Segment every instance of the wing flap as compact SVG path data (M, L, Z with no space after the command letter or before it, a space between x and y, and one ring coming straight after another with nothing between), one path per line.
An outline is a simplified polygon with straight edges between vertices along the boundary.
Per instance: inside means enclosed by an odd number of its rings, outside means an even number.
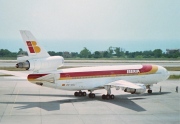
M43 76L36 79L37 80L46 81L50 81L54 80L54 76L55 78L54 74L50 74Z
M128 88L137 89L141 89L143 88L138 85L131 82L130 82L123 80L117 80L119 81L112 82L106 85L110 85L111 87L122 88Z
M28 80L38 82L36 81L41 82L43 81L48 82L55 83L56 80L59 79L59 74L53 73L49 73L51 74L32 74L28 75Z

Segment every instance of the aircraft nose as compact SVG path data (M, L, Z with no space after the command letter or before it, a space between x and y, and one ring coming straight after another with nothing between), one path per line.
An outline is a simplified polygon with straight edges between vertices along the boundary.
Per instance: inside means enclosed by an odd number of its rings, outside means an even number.
M167 80L169 78L170 74L167 70L167 69L161 66L158 66L159 69L162 75L164 80Z

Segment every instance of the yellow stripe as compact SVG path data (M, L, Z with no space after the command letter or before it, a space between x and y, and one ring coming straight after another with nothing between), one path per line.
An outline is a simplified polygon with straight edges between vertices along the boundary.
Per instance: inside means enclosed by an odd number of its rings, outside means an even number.
M139 75L152 74L156 73L158 69L158 66L154 65L152 65L152 68L149 72L139 73Z

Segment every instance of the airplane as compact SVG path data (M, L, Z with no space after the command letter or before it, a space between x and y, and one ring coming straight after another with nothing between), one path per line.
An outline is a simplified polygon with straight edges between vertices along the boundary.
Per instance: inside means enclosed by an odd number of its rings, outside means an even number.
M17 60L16 68L26 68L24 69L34 72L27 75L27 80L32 83L38 85L58 89L74 91L74 96L86 96L87 93L82 90L88 90L90 93L87 95L91 98L95 98L95 93L93 93L95 90L104 89L108 92L102 95L102 99L114 99L115 97L111 92L111 88L116 88L116 91L120 89L127 93L136 94L142 94L146 92L146 88L148 93L152 93L152 88L153 84L157 84L157 83L165 80L169 78L169 73L164 67L157 65L148 64L130 65L106 66L88 67L80 67L76 68L58 69L58 68L63 66L64 62L64 58L61 56L50 56L44 48L40 46L36 39L29 30L20 30L20 32L28 53L28 56L18 57ZM6 71L1 70L1 72L7 73L18 76L22 76L18 72L14 72Z

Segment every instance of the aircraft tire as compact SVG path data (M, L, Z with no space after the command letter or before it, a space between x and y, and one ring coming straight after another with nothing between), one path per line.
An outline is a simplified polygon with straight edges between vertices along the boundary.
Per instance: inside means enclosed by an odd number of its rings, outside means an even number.
M81 91L80 93L79 91L78 96L82 96L83 95Z
M89 98L95 98L95 94L94 93L90 93L89 96Z
M106 95L103 94L102 97L102 99L106 99Z
M116 97L114 95L110 95L110 98L113 99Z
M109 100L110 99L110 95L106 95L106 99Z
M148 90L148 93L151 94L152 92L152 90Z
M78 92L76 92L75 91L74 96L78 96Z
M93 98L95 98L95 94L93 92L92 97Z
M87 95L86 92L83 92L82 95L85 96Z
M91 93L87 96L89 96L90 99L91 97Z

